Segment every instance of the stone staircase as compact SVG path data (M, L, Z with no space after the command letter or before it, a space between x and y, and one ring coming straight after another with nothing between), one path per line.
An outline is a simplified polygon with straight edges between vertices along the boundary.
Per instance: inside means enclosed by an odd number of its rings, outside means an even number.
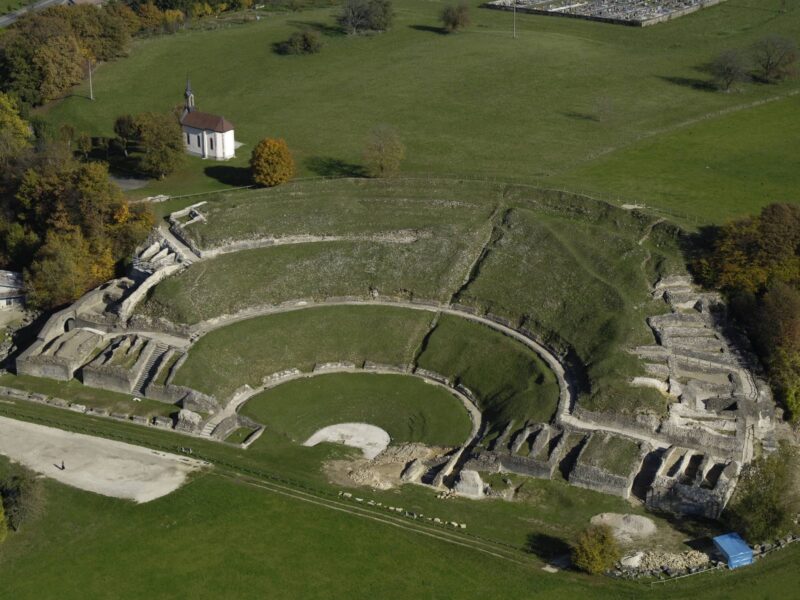
M213 420L209 420L205 424L200 432L200 435L208 437L212 437L211 436L218 423Z
M144 395L147 384L155 378L161 365L163 358L169 353L170 346L157 341L155 349L145 365L133 388L132 393L139 396Z

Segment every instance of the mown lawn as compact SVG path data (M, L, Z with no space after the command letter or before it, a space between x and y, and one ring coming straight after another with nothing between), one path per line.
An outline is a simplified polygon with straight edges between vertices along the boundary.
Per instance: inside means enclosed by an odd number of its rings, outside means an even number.
M567 188L573 182L581 188L602 196L667 208L667 215L692 226L707 223L720 223L755 212L761 207L773 202L800 202L800 153L797 142L800 137L800 95L747 110L712 119L649 138L578 168L564 177Z
M428 384L416 378L402 375L364 374L330 374L293 381L271 389L249 400L240 412L267 426L270 433L277 432L287 435L295 442L302 443L316 431L326 426L350 422L366 423L380 427L389 434L392 444L416 442L432 446L459 446L467 440L471 428L469 416L460 400L443 388Z
M212 331L200 339L189 351L189 357L177 373L174 382L216 395L223 403L235 389L245 384L256 388L264 377L285 369L296 368L308 372L318 363L347 361L362 365L365 360L387 364L407 365L413 360L415 351L429 327L433 315L426 312L374 306L354 307L340 306L336 307L320 307L246 320Z
M652 587L584 576L571 572L545 573L536 561L526 566L512 564L471 550L311 504L234 483L210 471L169 496L144 505L110 499L46 481L45 511L0 546L0 573L4 578L0 597L24 600L55 596L66 599L111 598L239 597L262 596L317 598L343 597L374 598L376 593L385 598L433 597L463 598L498 594L542 598L588 597L595 598L789 598L800 583L800 575L795 566L800 550L795 545L750 567L730 572L724 571ZM406 486L402 492L381 492L369 497L467 522L471 532L486 536L487 528L515 528L518 547L564 539L595 512L624 509L624 501L553 482L532 482L525 503L456 500L443 503L417 486ZM195 448L208 446L228 457L247 456L247 452L198 441ZM138 432L140 428L109 422L108 430ZM160 440L174 440L174 435L162 432L146 432ZM85 423L85 418L65 413L64 421ZM38 412L55 412L44 407L33 407ZM8 465L0 458L0 472ZM561 522L571 529L559 529Z
M536 354L518 342L483 325L454 316L442 315L434 329L426 340L424 348L417 361L419 367L443 374L464 385L476 394L484 418L489 424L488 432L504 429L508 421L514 421L518 429L527 421L549 423L558 405L559 390L555 376Z
M86 386L74 379L66 382L23 375L16 376L10 373L0 374L0 385L42 394L95 408L103 408L109 411L123 414L147 416L167 416L179 410L173 405L143 398L139 402L134 401L132 396L107 390Z
M741 93L708 92L703 66L717 53L730 47L745 48L767 33L798 35L800 8L792 2L787 13L779 13L780 0L730 1L672 22L642 29L531 15L517 16L518 39L511 39L511 14L471 6L473 26L455 36L436 32L442 1L396 0L396 22L388 34L352 38L332 31L334 8L270 15L250 24L203 32L194 31L135 42L130 57L99 68L94 79L96 101L88 102L85 84L45 113L53 124L67 122L86 133L111 135L114 118L123 113L168 111L181 102L187 72L191 77L199 109L222 114L236 125L236 138L245 144L232 162L221 164L191 158L177 174L136 192L139 196L159 193L184 194L239 185L247 175L243 170L253 145L264 136L284 137L295 154L300 175L342 176L359 172L365 137L376 124L387 123L398 129L407 147L404 173L488 177L596 192L614 200L637 201L706 220L758 209L765 197L790 197L798 182L782 168L777 178L768 175L787 160L784 153L796 137L796 126L782 127L790 108L768 117L769 137L754 129L763 109L743 110L714 123L714 119L683 128L673 135L703 139L683 156L680 139L670 144L673 129L681 124L798 89L797 80L779 85L747 84ZM327 46L316 56L286 57L273 54L271 45L304 27L321 29ZM759 157L752 163L744 159L753 149ZM668 148L649 147L663 137ZM705 165L722 174L707 178Z

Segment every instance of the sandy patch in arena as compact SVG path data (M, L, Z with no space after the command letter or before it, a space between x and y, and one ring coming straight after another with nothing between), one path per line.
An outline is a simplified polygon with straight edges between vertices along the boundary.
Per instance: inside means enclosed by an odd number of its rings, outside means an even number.
M107 496L131 500L142 503L167 495L185 483L188 475L206 463L133 445L11 419L0 417L0 453L17 462L41 474L73 487ZM62 460L65 468L61 470Z
M304 442L304 446L314 446L320 443L326 442L341 443L345 445L362 449L364 458L371 460L387 448L390 442L390 436L385 430L373 425L362 423L342 423L325 427L317 431Z

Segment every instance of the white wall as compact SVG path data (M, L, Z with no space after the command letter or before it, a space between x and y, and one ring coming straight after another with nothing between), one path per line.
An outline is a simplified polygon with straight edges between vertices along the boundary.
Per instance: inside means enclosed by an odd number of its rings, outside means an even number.
M206 158L220 160L224 160L235 157L235 138L233 130L223 133L216 132L198 129L184 125L182 126L183 132L183 139L185 148L188 153Z

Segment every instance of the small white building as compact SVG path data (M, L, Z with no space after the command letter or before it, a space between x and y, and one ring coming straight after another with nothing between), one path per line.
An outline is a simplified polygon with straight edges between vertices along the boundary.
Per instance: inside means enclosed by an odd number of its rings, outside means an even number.
M20 273L4 270L0 270L0 310L7 310L16 307L23 307L25 300L25 295L22 276Z
M180 120L184 138L185 149L190 154L216 160L226 160L234 157L236 145L233 124L221 116L197 111L190 83L187 79L187 85L185 93L185 106Z

